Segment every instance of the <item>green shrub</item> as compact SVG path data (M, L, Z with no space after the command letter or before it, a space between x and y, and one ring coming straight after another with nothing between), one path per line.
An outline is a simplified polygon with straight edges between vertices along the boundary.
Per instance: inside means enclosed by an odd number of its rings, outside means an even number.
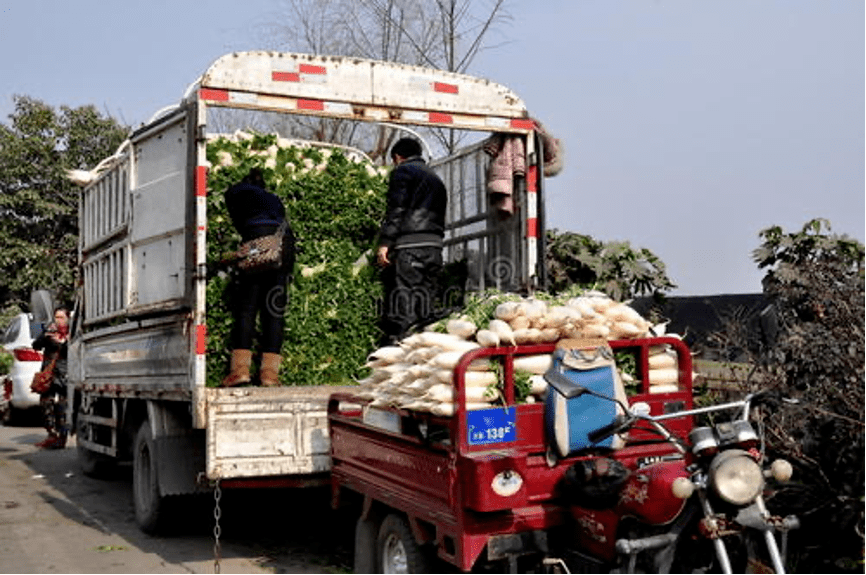
M4 350L0 349L0 376L9 374L11 370L12 365L14 361L14 356L10 353Z

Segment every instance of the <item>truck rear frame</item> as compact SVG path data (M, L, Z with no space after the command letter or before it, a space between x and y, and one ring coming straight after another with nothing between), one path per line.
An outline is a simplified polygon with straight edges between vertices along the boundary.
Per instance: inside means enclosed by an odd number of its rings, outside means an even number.
M326 405L333 388L223 389L206 387L207 321L206 297L207 263L208 121L214 108L275 112L361 122L500 133L524 139L527 163L526 175L516 179L514 216L506 221L491 213L484 190L483 172L489 159L478 144L435 163L451 191L445 258L452 260L472 255L469 288L499 287L530 292L543 283L543 174L540 139L522 101L512 91L486 80L441 71L368 60L265 52L227 54L213 63L189 88L180 103L160 111L94 171L96 179L81 190L79 220L79 261L83 285L70 348L71 409L84 470L95 474L115 460L147 458L149 467L134 474L134 480L151 482L135 491L137 508L158 510L166 497L199 491L204 481L222 480L223 485L302 484L325 479L330 466ZM148 531L156 527L158 513L146 513L139 521ZM509 275L491 274L493 262L508 260Z

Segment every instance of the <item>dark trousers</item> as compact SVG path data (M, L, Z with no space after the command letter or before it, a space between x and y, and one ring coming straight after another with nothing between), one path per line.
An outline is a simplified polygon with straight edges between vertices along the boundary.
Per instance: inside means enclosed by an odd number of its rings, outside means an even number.
M391 252L392 264L383 271L384 301L382 328L386 341L395 342L404 336L411 328L423 325L434 320L442 268L442 253L440 248L430 247L421 248L399 248Z
M288 270L275 270L256 273L239 273L233 284L231 302L234 318L234 323L231 336L232 349L252 349L256 326L256 317L260 320L262 332L259 339L259 352L280 354L283 339L284 315L288 301L287 292Z
M69 431L67 427L66 417L67 395L65 374L55 372L55 379L48 390L44 393L40 395L40 407L42 411L44 428L51 434L55 434L63 437L67 436Z

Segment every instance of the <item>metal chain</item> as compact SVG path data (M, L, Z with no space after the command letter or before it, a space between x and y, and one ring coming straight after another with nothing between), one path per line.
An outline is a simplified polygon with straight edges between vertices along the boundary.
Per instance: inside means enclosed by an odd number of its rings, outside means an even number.
M214 484L214 499L215 503L214 512L213 511L215 522L213 531L214 539L214 573L220 574L221 546L220 542L221 530L220 522L221 514L220 502L221 498L221 490L219 480L218 478Z

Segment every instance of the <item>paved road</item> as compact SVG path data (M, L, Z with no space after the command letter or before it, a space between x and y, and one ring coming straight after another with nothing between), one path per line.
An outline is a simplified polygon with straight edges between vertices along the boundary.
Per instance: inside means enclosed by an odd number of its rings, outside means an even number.
M214 573L213 500L209 495L189 508L189 520L170 537L152 537L140 532L135 523L131 494L131 469L121 467L112 478L101 480L85 477L78 468L74 438L64 451L43 451L33 447L46 433L38 426L0 427L0 573ZM221 573L336 573L351 572L352 521L349 516L329 510L327 490L259 490L224 492L221 507L221 560L219 566Z

